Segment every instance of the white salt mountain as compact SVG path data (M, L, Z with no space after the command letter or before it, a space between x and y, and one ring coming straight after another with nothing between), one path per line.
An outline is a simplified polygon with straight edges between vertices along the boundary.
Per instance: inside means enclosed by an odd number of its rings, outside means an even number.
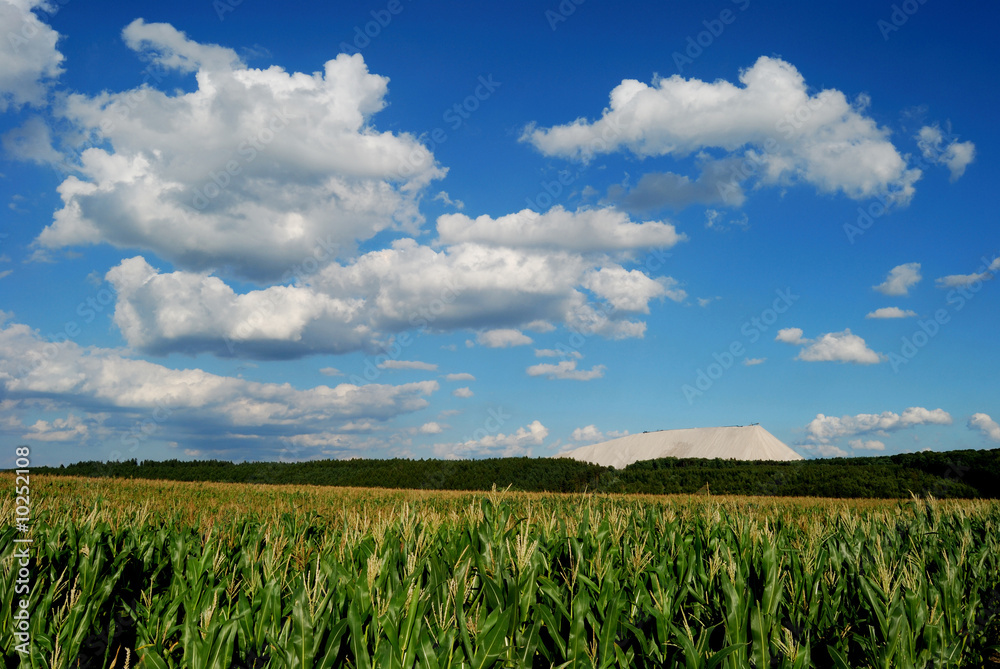
M746 426L696 428L654 431L630 435L604 442L581 447L562 453L558 457L567 457L604 466L613 466L619 469L637 461L668 457L687 458L786 461L805 459L758 424Z

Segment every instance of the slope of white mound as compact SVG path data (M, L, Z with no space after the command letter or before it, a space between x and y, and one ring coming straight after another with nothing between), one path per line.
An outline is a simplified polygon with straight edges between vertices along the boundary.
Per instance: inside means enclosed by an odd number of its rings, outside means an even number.
M804 458L759 425L743 426L663 430L630 435L604 442L581 447L562 453L558 457L568 457L605 466L624 467L636 461L668 457L683 458L790 461Z

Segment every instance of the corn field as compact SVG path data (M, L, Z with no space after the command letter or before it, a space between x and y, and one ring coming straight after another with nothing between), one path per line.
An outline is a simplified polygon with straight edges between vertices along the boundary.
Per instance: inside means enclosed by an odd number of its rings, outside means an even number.
M32 527L30 656L14 650L15 528L4 524L0 544L0 644L7 667L264 667L301 669L447 667L781 667L1000 667L1000 503L976 501L847 501L781 498L554 495L496 492L481 494L32 477ZM3 473L2 516L14 516L13 477Z

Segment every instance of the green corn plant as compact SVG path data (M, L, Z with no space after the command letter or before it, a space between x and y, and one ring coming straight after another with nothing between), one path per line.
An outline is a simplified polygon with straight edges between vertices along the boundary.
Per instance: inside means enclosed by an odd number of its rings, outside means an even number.
M126 648L132 665L161 668L246 666L331 668L336 667L757 667L981 667L994 643L986 628L999 625L994 600L1000 592L1000 505L995 502L853 502L784 499L526 495L507 491L473 494L58 479L42 477L38 482L31 568L32 653L21 666L73 668L86 656L104 667L123 660ZM0 526L0 649L7 658L15 651L11 627L16 573L11 528ZM0 509L11 507L3 492Z

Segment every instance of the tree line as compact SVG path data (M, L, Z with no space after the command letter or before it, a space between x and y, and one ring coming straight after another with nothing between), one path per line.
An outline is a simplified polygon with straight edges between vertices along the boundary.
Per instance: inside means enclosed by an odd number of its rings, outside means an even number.
M471 491L503 488L531 492L604 492L664 494L689 493L856 498L905 498L913 494L947 498L996 498L1000 487L1000 449L928 452L872 457L819 459L788 462L664 458L637 462L619 470L565 458L498 458L473 460L399 459L364 459L293 462L232 462L219 460L113 461L89 461L55 467L35 467L32 473L74 476L270 484L285 484Z

